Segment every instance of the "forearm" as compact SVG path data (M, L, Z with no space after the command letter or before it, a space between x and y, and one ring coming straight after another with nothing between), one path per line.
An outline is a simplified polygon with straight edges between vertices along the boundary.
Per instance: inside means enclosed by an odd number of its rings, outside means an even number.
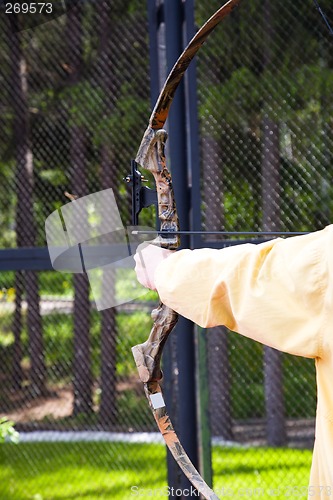
M311 357L319 356L319 334L323 321L323 294L327 288L327 253L324 248L329 237L327 232L321 231L311 235L268 242L260 245L241 245L220 250L205 249L201 250L183 250L171 256L157 267L155 274L155 284L162 301L185 317L204 327L222 325L261 342L284 351Z

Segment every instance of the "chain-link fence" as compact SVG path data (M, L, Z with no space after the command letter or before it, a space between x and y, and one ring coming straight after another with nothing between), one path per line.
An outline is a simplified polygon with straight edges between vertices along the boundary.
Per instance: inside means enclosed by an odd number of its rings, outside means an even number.
M331 40L327 27L311 2L267 2L244 3L211 38L198 56L199 76L199 113L201 128L202 194L204 201L203 226L205 230L248 231L311 231L323 228L332 219L332 146L330 96L332 91ZM315 371L312 361L285 355L242 338L220 327L212 330L208 336L210 371L212 434L231 441L245 441L261 445L288 446L292 448L311 449L314 437L314 419L316 406ZM244 455L243 468L234 465L232 482L214 479L221 487L230 485L233 492L248 484L247 495L261 495L265 498L291 493L306 498L306 491L287 489L306 484L307 480L298 455L293 456L288 466L284 467L282 452L268 481L264 471L271 456L258 453L256 458L258 481L246 480L246 468L251 468L251 458ZM197 2L197 11L203 21L207 6L205 2ZM324 1L321 7L330 14L333 8ZM220 7L218 2L210 2L212 9ZM288 467L293 470L291 478L288 474ZM232 452L225 461L231 460Z
M0 357L1 363L0 414L8 416L22 431L86 431L80 439L101 439L87 446L82 442L58 442L1 446L0 499L49 498L129 498L136 493L147 499L152 488L162 488L166 479L165 452L152 432L156 429L135 370L130 347L146 339L151 321L148 313L157 299L153 292L141 300L99 312L95 308L86 276L51 271L13 270L0 272ZM66 203L65 191L79 197L113 187L125 227L130 221L130 197L123 181L147 123L150 112L147 3L138 0L73 2L66 14L27 30L25 16L0 14L1 89L0 186L0 247L5 249L46 246L44 222L53 211ZM323 22L311 1L270 1L246 0L213 34L198 55L198 97L203 203L202 226L204 230L251 231L313 231L329 223L332 215L332 143L331 92L333 84L331 39ZM211 394L210 406L212 434L219 444L213 451L214 485L230 497L246 487L249 495L270 498L269 488L307 486L313 441L316 398L314 362L280 354L220 328L210 331L208 341ZM196 1L196 23L200 26L222 3L217 0ZM118 279L115 294L126 295L131 283ZM154 225L152 211L142 215L141 222ZM324 0L321 5L333 19L332 5ZM87 476L93 481L85 486Z

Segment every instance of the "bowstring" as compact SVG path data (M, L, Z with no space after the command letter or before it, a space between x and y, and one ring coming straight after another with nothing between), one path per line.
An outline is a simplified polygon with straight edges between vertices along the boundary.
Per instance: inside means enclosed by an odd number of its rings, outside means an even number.
M320 6L318 0L314 0L314 3L317 9L321 15L331 35L333 36L333 29L326 15Z

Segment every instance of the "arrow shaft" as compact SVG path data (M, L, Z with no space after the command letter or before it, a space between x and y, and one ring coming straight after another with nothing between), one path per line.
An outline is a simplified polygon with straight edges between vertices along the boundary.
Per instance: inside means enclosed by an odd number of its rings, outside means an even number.
M304 235L309 233L307 232L300 232L266 231L261 231L257 232L251 231L173 231L172 235L215 235L238 236L242 235L247 236L255 236L259 235L266 236L291 236ZM134 235L152 235L157 234L162 235L170 235L167 231L161 231L155 230L147 231L133 230L132 233Z

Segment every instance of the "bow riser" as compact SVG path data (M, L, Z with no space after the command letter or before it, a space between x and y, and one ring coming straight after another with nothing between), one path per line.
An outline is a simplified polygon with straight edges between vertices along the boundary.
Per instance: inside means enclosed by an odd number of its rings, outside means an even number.
M159 383L163 376L160 364L164 346L178 319L178 313L161 303L152 313L153 325L147 341L132 348L133 355L138 371L141 380L144 384L145 393L160 431L171 453L184 473L195 487L207 500L218 500L218 498L205 482L191 462L180 442L167 412ZM151 172L155 180L157 191L159 218L161 223L160 227L162 231L179 231L179 226L171 175L166 166L165 151L165 144L168 134L163 130L154 131L148 129L141 144L136 160L141 162L142 166ZM175 249L180 245L179 236L170 234L166 237L158 237L153 241L164 248Z
M158 209L161 230L167 231L169 233L167 237L158 237L152 242L162 247L170 249L177 249L180 243L180 239L179 235L172 234L172 231L179 231L179 225L172 182L171 175L166 166L165 151L165 145L167 138L167 134L164 130L154 131L151 130L146 133L142 142L136 161L141 160L144 167L151 172L154 178L157 189ZM160 362L164 345L169 335L173 329L178 319L178 314L174 311L161 303L151 314L154 323L149 336L146 342L132 348L133 354L142 382L147 383L159 381L162 377Z
M178 314L163 304L160 304L157 308L152 311L151 316L154 322L147 341L131 348L141 381L146 384L153 383L162 379L162 372L160 366L161 357L165 342L178 321Z
M158 215L160 222L160 230L171 234L165 236L156 238L155 243L162 247L174 250L178 248L180 244L180 235L171 233L179 231L179 222L176 207L171 175L166 165L165 150L165 145L167 138L167 133L164 129L155 131L149 127L146 131L137 154L136 160L142 167L151 172L154 178L157 190L158 210Z

